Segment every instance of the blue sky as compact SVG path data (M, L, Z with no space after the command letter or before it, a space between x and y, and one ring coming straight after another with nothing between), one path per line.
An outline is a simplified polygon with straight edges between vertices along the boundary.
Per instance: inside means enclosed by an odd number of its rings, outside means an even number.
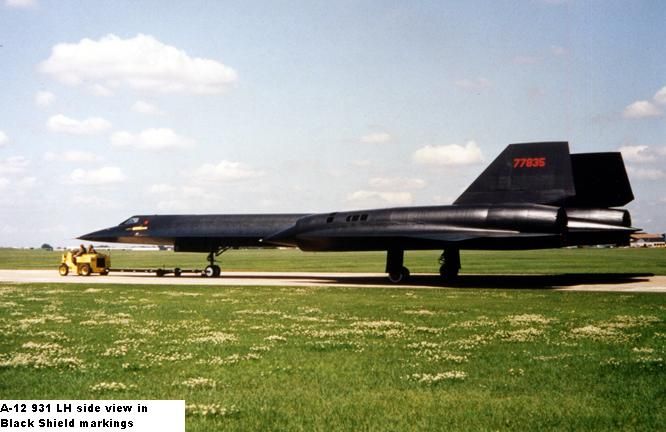
M368 1L174 2L152 1L83 2L34 0L1 0L0 17L0 245L71 245L76 235L117 223L133 214L176 213L310 212L358 208L451 203L504 147L511 142L568 140L573 152L622 150L637 200L630 205L635 225L650 231L665 231L666 83L664 52L666 5L656 1L593 1L562 0L414 2Z

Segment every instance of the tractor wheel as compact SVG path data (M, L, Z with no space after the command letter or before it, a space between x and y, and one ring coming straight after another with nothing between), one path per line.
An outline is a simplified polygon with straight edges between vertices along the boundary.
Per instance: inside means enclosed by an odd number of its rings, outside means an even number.
M58 269L59 274L62 276L67 276L69 272L69 269L67 265L65 264L61 264Z
M103 269L100 273L101 276L105 276L109 274L109 270L107 269Z
M80 275L84 276L88 276L90 275L92 271L90 265L88 264L83 264L80 268Z

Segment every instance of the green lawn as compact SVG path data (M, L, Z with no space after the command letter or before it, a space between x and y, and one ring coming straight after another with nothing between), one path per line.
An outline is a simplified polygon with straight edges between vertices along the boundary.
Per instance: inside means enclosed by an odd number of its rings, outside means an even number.
M435 290L266 287L216 287L38 284L0 284L0 399L186 399L188 431L405 430L663 430L666 420L666 370L666 302L660 294L593 293L534 290L439 289Z
M643 273L666 274L666 249L631 249L627 248L609 249L586 248L525 251L461 251L462 268L461 273L476 274L535 274L580 273ZM335 253L308 253L292 249L282 250L271 249L267 250L230 250L221 256L222 271L305 271L384 272L385 252ZM111 251L113 268L149 268L160 267L203 268L206 263L206 253L181 253L149 251ZM0 269L56 269L62 253L36 250L0 249ZM413 273L423 272L436 273L438 269L438 258L441 251L407 251L405 263Z

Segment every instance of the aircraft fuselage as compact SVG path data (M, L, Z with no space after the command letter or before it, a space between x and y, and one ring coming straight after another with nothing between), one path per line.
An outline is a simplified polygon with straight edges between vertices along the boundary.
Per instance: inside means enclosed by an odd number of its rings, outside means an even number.
M398 282L410 275L403 265L404 250L442 249L440 273L447 278L455 278L460 267L459 250L464 249L486 249L503 250L555 248L569 246L606 244L627 245L634 229L628 211L616 207L624 206L634 198L620 153L598 153L570 154L567 142L510 144L485 170L452 205L376 209L315 214L152 215L133 217L117 226L87 234L79 238L91 241L170 245L177 251L208 253L209 266L205 270L206 276L220 276L220 267L215 264L215 257L228 248L239 247L297 247L306 251L387 251L386 270L391 280Z

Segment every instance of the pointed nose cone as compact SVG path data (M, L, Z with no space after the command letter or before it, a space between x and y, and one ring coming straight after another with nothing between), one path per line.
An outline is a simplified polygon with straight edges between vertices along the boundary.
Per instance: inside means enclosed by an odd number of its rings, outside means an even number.
M81 240L90 241L96 241L95 238L95 232L83 235L76 237Z
M94 242L118 242L118 233L116 228L109 228L105 229L96 231L83 235L79 236L78 239Z

